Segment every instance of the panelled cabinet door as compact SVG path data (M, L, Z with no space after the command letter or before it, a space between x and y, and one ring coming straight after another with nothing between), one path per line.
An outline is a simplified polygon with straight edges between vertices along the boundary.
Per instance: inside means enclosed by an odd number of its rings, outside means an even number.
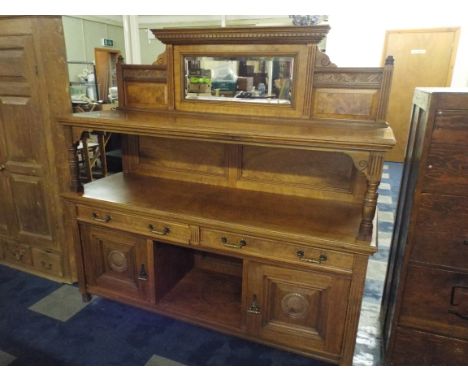
M146 240L138 236L117 231L89 225L80 225L83 248L83 254L87 286L91 293L96 292L102 295L112 297L121 297L139 301L154 301L154 274L152 256L152 251L148 251Z
M48 99L42 95L38 65L34 45L34 35L20 33L0 36L0 149L2 153L0 159L0 177L0 191L3 199L6 194L8 199L1 202L0 212L6 209L15 216L9 222L11 234L26 242L54 246L55 242L54 227L51 223L50 210L51 205L46 174L48 162L44 130L45 117L43 109ZM0 217L0 230L4 230L5 220Z
M341 352L350 283L350 278L331 274L297 270L263 264L251 263L248 269L248 287L246 297L247 323L248 330L259 337L269 341L307 351L315 351L338 356Z

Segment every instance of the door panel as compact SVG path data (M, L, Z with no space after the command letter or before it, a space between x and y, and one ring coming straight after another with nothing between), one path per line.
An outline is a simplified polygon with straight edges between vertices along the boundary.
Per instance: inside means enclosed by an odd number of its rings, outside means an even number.
M48 240L52 240L48 209L47 206L43 183L40 178L30 176L11 174L10 180L11 184L11 189L14 196L14 206L18 224L18 235L23 238L27 237L38 238Z
M88 225L79 225L82 233L84 262L88 288L111 298L116 296L141 301L154 301L154 271L152 267L152 254L147 251L146 240L138 236L117 231Z
M47 170L48 162L44 131L42 110L47 100L41 98L33 39L33 35L10 35L0 37L0 164L3 169L0 173L0 191L2 195L0 210L3 215L0 219L0 231L20 240L52 247L56 246L54 228L50 221L51 197L47 191Z
M458 28L439 29L387 31L383 58L391 55L395 58L395 62L387 115L387 119L394 132L397 141L396 145L386 156L386 160L390 161L403 162L405 154L409 131L409 122L413 95L415 87L425 87L450 86L453 66L456 54L459 30Z
M337 355L341 354L342 344L350 282L349 278L330 274L296 270L262 264L251 263L248 270L247 315L247 325L250 331L263 338L273 342L306 350L315 350Z

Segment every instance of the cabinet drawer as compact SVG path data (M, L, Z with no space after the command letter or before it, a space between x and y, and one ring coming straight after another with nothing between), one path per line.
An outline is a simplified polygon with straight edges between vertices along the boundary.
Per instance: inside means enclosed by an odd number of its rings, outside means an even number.
M419 230L415 235L411 258L413 260L436 265L441 265L455 268L459 270L463 270L468 272L468 233L464 234L448 232L434 232Z
M468 339L468 274L429 268L417 265L409 265L402 304L399 324L429 331L439 334Z
M330 268L335 268L343 270L351 271L353 264L353 256L333 251L316 248L303 245L299 245L245 235L222 231L201 228L200 233L200 243L203 247L219 249L225 251L284 261L297 264Z
M468 233L468 227L466 223L468 220L468 198L459 196L436 195L430 194L422 194L421 199L416 226L416 232L441 233L446 233L454 237L464 238Z
M53 275L63 277L62 258L60 254L50 250L44 250L36 248L32 248L32 259L34 267L39 271L47 273Z
M432 143L429 152L426 164L426 168L424 176L424 190L459 195L463 195L468 194L468 151L466 148L468 144L462 145L452 145Z
M96 208L85 206L78 206L78 216L80 220L84 221L97 223L111 227L122 229L152 237L158 239L187 244L190 242L191 235L191 231L189 226L185 224L172 222L157 218L143 218L136 215L127 215L107 209Z
M6 242L4 250L4 257L5 261L12 264L25 265L32 265L31 248L26 245L13 242Z
M468 112L464 111L442 111L436 116L435 125L432 135L432 142L439 143L460 145L464 145L468 144Z

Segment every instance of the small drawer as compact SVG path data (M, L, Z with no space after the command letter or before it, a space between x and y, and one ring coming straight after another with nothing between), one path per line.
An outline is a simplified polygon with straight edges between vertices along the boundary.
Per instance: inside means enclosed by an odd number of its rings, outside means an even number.
M434 333L468 339L468 273L463 273L430 268L418 265L409 265L405 286L405 291L401 306L400 323L406 326L430 331Z
M48 249L44 250L36 248L32 248L32 259L34 268L41 272L61 277L63 276L62 257L61 255L53 251Z
M5 261L12 264L25 265L32 265L31 248L27 245L11 242L7 242L4 248L4 255Z
M284 242L227 232L201 228L200 233L200 245L206 248L213 248L231 252L287 262L309 266L317 266L329 268L335 268L348 271L351 271L353 266L353 256L333 251L302 245L288 243Z
M148 235L156 239L164 240L181 243L188 244L190 243L191 235L191 230L189 226L185 224L166 221L167 220L139 218L134 221L134 227L140 232L146 235Z
M191 237L191 229L187 224L171 222L164 219L154 218L145 218L135 215L126 215L122 213L117 213L109 210L84 206L78 206L78 216L79 220L96 223L137 233L157 239L180 243L189 244Z
M112 226L117 226L121 225L126 226L132 226L131 217L124 214L112 212L111 210L86 206L78 206L78 219L90 222Z

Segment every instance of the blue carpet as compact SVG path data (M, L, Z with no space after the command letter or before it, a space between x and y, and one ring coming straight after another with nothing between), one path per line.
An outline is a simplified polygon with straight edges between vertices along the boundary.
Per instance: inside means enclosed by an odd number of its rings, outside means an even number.
M64 322L33 311L29 307L61 287L60 284L31 275L0 265L0 351L15 357L11 365L145 365L152 356L156 355L186 365L254 365L258 366L276 365L315 366L327 364L315 360L195 326L136 308L101 298L96 298L68 320ZM78 288L73 288L78 295Z

